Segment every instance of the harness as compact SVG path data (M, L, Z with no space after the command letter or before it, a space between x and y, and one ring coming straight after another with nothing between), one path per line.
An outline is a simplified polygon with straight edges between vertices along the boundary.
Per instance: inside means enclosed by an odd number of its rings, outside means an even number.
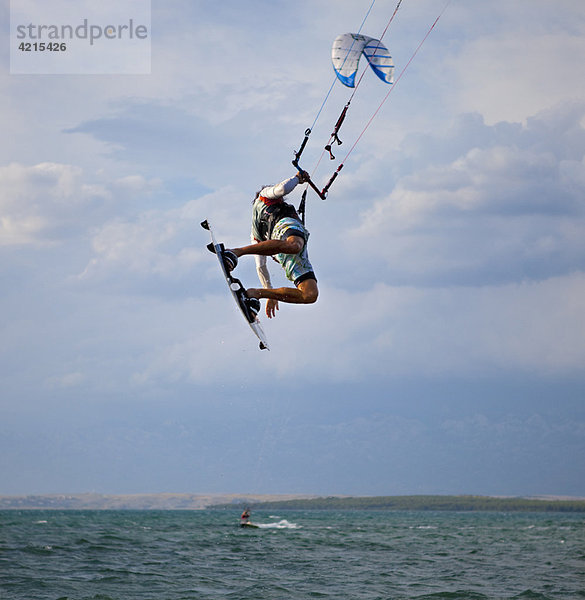
M259 198L266 207L263 212L258 224L259 231L263 239L270 239L274 228L278 221L284 218L292 218L301 221L298 213L294 206L285 202L280 199L273 200L260 196Z

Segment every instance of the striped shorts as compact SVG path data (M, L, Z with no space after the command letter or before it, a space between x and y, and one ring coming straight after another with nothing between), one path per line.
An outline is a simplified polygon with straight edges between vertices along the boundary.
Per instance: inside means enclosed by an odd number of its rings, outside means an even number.
M275 255L276 260L280 263L284 270L286 277L296 285L307 279L316 279L313 269L308 257L307 246L309 233L300 221L291 217L286 217L278 221L272 232L271 239L284 240L290 236L295 235L303 238L305 242L301 251L297 254L279 254Z

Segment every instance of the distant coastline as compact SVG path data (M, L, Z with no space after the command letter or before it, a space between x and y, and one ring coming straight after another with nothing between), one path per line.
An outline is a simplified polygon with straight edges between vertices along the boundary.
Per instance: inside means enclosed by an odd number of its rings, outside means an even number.
M0 510L201 510L205 509L226 510L236 510L246 504L257 510L399 510L537 512L568 512L585 513L585 499L560 497L502 497L463 495L457 496L435 495L381 496L324 496L293 494L175 494L170 493L152 494L113 495L91 493L78 494L22 495L0 495Z
M242 504L256 504L260 502L285 501L300 498L307 499L317 497L313 495L275 494L198 494L176 493L140 494L113 494L82 493L76 494L4 495L0 495L0 510L23 509L87 510L201 510L218 505L238 507Z
M411 495L407 496L347 497L321 497L309 499L300 498L287 500L262 502L255 505L255 509L286 510L377 510L458 511L537 512L585 512L585 499L549 497L528 498L520 497L500 497L465 495L458 496L426 495ZM222 506L218 505L210 508L229 508L228 504Z

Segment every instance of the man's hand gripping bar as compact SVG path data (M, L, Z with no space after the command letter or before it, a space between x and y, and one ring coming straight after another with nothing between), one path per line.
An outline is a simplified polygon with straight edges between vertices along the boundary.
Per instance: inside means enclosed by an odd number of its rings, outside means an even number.
M295 158L292 162L293 165L299 172L303 173L304 182L308 183L309 185L322 200L326 200L327 193L329 188L337 176L343 165L341 165L331 178L325 187L321 190L317 187L311 179L309 174L300 167L299 160L305 148L312 130L308 128L305 132L305 136L299 150L294 153Z

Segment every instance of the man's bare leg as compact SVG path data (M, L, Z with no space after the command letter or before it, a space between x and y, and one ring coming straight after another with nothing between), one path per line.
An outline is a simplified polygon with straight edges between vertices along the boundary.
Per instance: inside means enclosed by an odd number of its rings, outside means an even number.
M296 288L283 287L279 288L251 288L246 291L248 296L252 298L276 300L289 303L304 304L315 303L318 297L318 288L316 280L312 279L303 280Z
M298 284L296 288L285 287L277 288L249 288L246 292L250 298L267 299L266 313L269 318L275 316L279 301L298 304L308 304L316 302L318 295L318 288L316 280L308 279ZM236 256L253 255L271 256L275 254L297 254L302 251L305 241L301 236L292 235L283 240L269 240L255 243L247 246L230 249Z

